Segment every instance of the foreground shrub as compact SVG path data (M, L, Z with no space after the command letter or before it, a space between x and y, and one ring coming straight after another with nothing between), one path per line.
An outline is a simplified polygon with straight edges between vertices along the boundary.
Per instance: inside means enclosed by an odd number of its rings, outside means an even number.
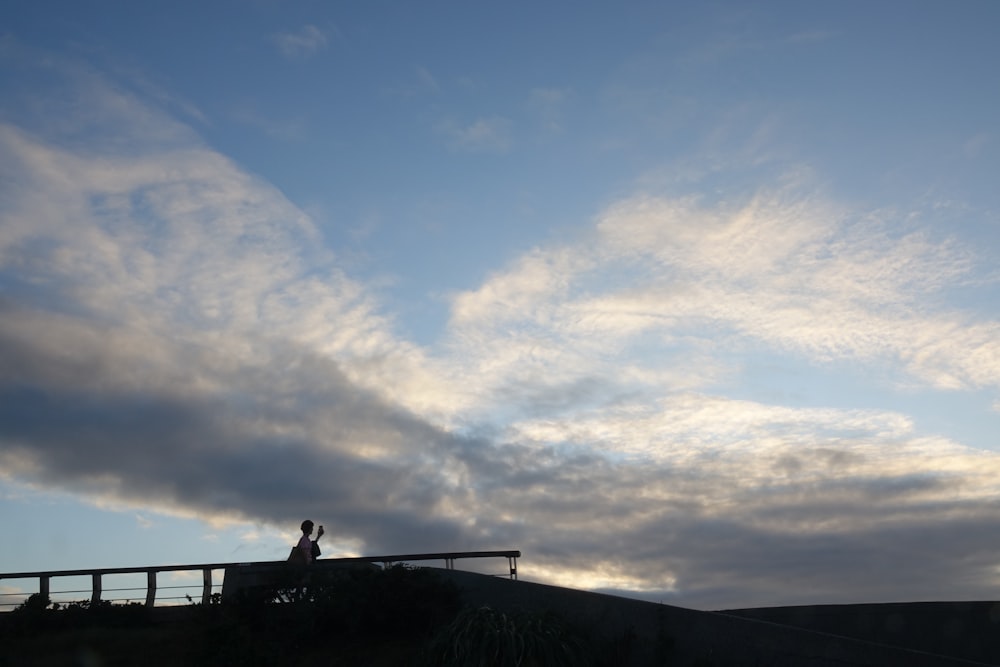
M13 635L33 635L62 630L98 627L109 628L126 628L147 626L150 621L149 613L144 605L137 603L116 604L110 601L99 601L95 604L88 600L77 601L64 604L52 603L48 597L39 592L31 595L20 605L0 620L0 638Z

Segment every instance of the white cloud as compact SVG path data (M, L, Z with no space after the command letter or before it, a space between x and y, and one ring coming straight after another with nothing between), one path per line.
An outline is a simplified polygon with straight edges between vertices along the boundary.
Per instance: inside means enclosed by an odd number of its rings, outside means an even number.
M431 92L440 92L440 86L435 78L427 68L421 66L415 67L415 75L421 89Z
M819 365L842 360L880 360L902 375L940 389L1000 385L1000 348L995 341L998 322L980 321L947 305L942 292L954 285L961 285L975 268L975 253L950 239L936 240L922 230L893 231L892 219L850 216L828 204L806 198L762 194L743 204L704 205L693 199L635 198L609 208L597 221L595 233L574 244L536 249L477 289L454 296L452 314L454 338L470 356L480 349L491 351L478 368L541 373L547 362L580 375L612 376L650 363L649 345L668 350L679 341L700 341L707 346L760 346Z
M511 143L511 121L502 117L495 116L486 118L479 118L469 124L461 124L454 121L446 121L439 124L437 130L447 137L452 148L460 151L477 152L502 153L509 151Z
M441 92L442 87L438 80L430 70L423 66L417 65L412 68L411 75L404 81L387 86L383 90L384 94L390 97L411 98L423 95L433 95Z
M554 132L560 132L564 130L564 119L565 107L573 97L573 91L568 88L537 88L532 90L528 99L528 108L537 115L547 130Z
M810 409L776 406L689 392L678 392L653 403L621 403L561 419L550 417L518 423L513 426L524 438L552 442L569 442L638 456L643 460L673 461L674 457L705 453L721 446L756 451L772 447L793 449L798 443L808 443L812 446L827 440L851 441L858 433L884 440L892 440L911 434L911 421L903 415L860 410Z
M962 147L962 151L965 157L970 158L975 158L980 156L992 144L996 142L996 137L988 132L980 132L965 141Z
M302 140L306 135L306 123L302 118L274 119L265 117L255 110L249 107L239 107L232 112L233 119L239 123L259 130L269 136L280 140L293 141Z
M294 31L283 31L272 36L273 42L284 57L291 59L302 59L311 57L328 47L328 40L326 34L316 26L308 24Z

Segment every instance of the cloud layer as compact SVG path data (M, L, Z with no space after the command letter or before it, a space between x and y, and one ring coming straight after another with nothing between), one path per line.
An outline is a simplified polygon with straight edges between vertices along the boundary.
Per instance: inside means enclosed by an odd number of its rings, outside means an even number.
M455 294L440 342L427 350L400 338L370 289L347 274L313 222L280 192L200 142L190 129L96 76L76 71L63 103L88 110L86 123L47 131L0 123L0 473L92 497L170 511L286 523L309 514L373 552L512 547L524 551L534 577L576 587L626 590L665 601L705 607L828 601L980 597L995 590L1000 457L918 430L906 413L859 407L804 407L746 397L735 390L747 359L763 353L831 373L843 365L875 366L884 382L935 390L995 390L1000 384L1000 347L996 320L949 306L949 289L975 289L988 257L891 212L854 212L795 184L727 202L686 195L634 195L607 207L575 240L534 248L472 290ZM485 121L451 132L467 148L506 146L503 123Z

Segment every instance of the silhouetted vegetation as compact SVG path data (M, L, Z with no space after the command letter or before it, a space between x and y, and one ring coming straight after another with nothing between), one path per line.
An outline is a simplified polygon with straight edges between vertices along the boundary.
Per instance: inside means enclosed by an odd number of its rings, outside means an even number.
M35 592L7 616L0 628L0 637L14 633L31 634L71 628L75 629L94 627L116 628L137 627L149 624L150 620L149 610L140 603L114 604L109 601L100 601L95 604L88 600L71 602L66 604L52 603L47 596Z

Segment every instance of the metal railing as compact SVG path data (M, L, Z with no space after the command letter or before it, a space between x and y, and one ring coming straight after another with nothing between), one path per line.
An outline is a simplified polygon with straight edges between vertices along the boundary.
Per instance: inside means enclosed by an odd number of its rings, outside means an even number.
M34 579L38 581L38 593L49 599L54 594L88 592L84 590L56 591L51 588L51 579L70 577L91 577L90 602L94 606L103 601L119 601L127 598L102 598L104 577L112 575L146 574L146 585L142 587L108 589L108 592L135 591L145 590L145 606L154 607L157 600L158 574L169 572L202 572L201 602L209 605L214 589L220 586L213 583L213 571L252 567L275 567L285 565L285 561L258 561L258 562L175 565L27 572L0 573L0 582L21 579ZM384 568L394 564L435 560L443 560L447 570L455 569L455 561L461 559L503 557L508 560L508 572L504 574L512 580L517 580L517 560L522 554L517 550L500 550L496 551L452 552L421 554L404 554L339 558L327 558L316 561L311 567L325 568L337 564L364 563L381 564ZM0 597L18 597L21 603L33 593L28 592L0 593ZM197 588L197 583L188 585L159 587L163 589L188 589ZM19 602L0 602L0 611L18 606Z

